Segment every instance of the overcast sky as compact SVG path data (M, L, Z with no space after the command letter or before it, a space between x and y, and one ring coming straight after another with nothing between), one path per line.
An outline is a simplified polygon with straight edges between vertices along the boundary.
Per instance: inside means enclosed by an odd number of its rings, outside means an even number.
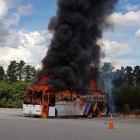
M42 1L36 0L0 0L0 65L7 66L11 60L16 60L18 61L22 59L27 63L36 66L34 67L39 67L42 59L45 55L52 36L47 29L50 18L56 14L56 0L40 0ZM105 30L103 34L103 38L98 41L106 55L105 58L102 58L102 61L112 62L112 64L118 67L122 66L131 65L131 66L140 65L140 0L120 0L113 14L108 17L107 20L111 26L110 28Z

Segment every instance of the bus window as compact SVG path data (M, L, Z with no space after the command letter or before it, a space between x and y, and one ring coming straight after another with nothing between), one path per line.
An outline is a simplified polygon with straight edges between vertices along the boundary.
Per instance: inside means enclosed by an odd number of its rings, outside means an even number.
M49 101L49 106L53 107L54 105L55 107L55 95L52 94L49 99L50 103Z
M41 105L41 103L42 99L41 101L42 96L42 92L40 91L35 91L33 92L32 93L32 104L35 105Z
M27 90L24 95L24 102L23 100L24 104L33 104L31 102L32 98L31 100L32 96L32 91L31 90Z

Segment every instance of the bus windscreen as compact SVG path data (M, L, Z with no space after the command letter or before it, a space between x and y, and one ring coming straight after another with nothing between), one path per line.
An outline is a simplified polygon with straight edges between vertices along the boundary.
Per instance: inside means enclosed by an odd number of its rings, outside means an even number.
M42 92L40 91L34 91L28 90L30 91L25 92L24 97L24 104L28 104L37 105L41 105L42 103Z

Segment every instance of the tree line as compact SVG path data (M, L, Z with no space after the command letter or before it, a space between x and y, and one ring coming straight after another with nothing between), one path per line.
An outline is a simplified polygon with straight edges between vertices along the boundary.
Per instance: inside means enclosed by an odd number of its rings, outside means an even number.
M113 102L112 107L114 103L116 113L117 112L122 112L127 114L129 113L133 113L140 114L140 66L136 66L133 68L130 66L123 67L123 66L119 69L114 68L111 63L104 63L104 64L101 69L100 74L101 80L100 78L100 83L102 83L102 84L101 88L107 92L111 92L111 94Z
M0 65L0 107L16 108L21 107L22 107L23 95L25 90L31 81L34 76L36 72L36 70L34 66L28 65L22 60L19 62L15 61L11 61L7 68L8 69L4 69L2 65Z
M0 66L0 81L4 81L10 83L18 82L19 81L23 81L27 82L31 81L31 80L35 74L36 72L36 71L35 67L34 67L30 65L28 65L22 60L19 62L18 62L14 60L15 61L11 61L6 70L4 70L3 66Z

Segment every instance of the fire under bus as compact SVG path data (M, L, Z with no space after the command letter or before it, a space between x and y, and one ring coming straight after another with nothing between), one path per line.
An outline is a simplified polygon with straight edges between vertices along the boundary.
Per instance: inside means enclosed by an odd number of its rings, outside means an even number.
M108 97L105 93L100 90L82 89L67 90L56 92L55 93L50 91L49 90L48 86L44 85L30 85L24 94L23 109L23 114L29 116L40 116L45 118L48 117L60 117L77 116L90 117L94 117L98 115L107 115L108 113Z

